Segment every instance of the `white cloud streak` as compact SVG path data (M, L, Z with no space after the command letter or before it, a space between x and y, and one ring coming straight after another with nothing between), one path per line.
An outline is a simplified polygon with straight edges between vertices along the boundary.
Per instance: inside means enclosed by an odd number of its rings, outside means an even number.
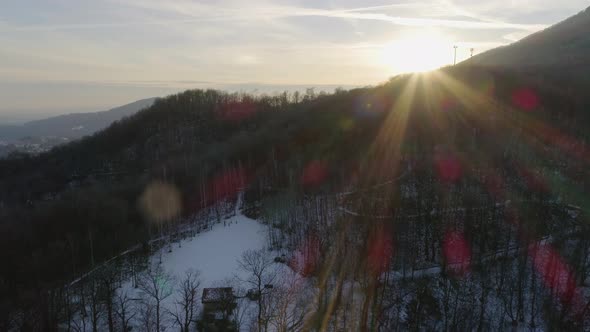
M420 18L412 17L401 17L378 13L361 13L348 10L343 11L331 10L300 10L292 16L319 16L337 18L345 18L363 20L372 20L388 22L397 25L415 27L442 27L462 29L514 29L532 31L537 31L546 27L545 25L535 25L507 23L498 21L494 22L447 19Z
M222 6L214 6L182 1L175 1L141 2L127 0L126 4L145 9L176 13L185 18L151 20L124 22L89 23L73 24L54 24L5 26L3 30L22 31L38 31L117 28L133 26L152 25L171 25L231 21L255 21L263 19L271 20L275 19L299 17L318 17L376 21L387 22L395 25L413 27L442 27L458 29L513 29L533 32L543 29L547 25L509 23L480 16L462 9L447 1L441 1L441 8L446 8L450 14L458 14L477 20L468 20L433 18L395 16L377 11L404 8L423 8L427 5L432 6L437 4L413 3L395 4L378 6L341 9L322 9L287 6L252 6L246 9Z

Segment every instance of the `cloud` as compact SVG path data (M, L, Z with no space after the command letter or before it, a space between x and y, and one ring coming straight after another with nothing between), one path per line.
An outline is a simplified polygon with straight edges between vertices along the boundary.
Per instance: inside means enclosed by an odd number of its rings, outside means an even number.
M464 29L514 29L532 31L537 31L546 27L546 25L539 25L517 24L495 21L474 21L468 20L446 19L421 18L413 17L401 17L378 13L361 13L348 10L343 11L331 10L312 10L304 9L295 13L294 16L318 16L338 18L348 18L362 20L372 20L388 22L397 25L416 27L442 27Z
M252 21L299 17L318 17L363 20L387 22L396 25L414 27L443 27L459 29L512 29L529 31L533 32L543 29L547 25L537 24L525 24L509 23L484 17L462 9L448 1L441 1L439 5L428 3L406 3L377 6L337 9L323 9L304 7L272 5L260 5L252 4L246 7L235 7L220 5L212 5L183 1L146 1L124 0L127 5L133 6L162 13L174 13L181 16L173 19L157 19L141 21L65 24L21 25L8 27L9 30L18 31L95 29L102 29L149 25L171 25L231 21ZM454 14L459 14L476 20L468 20L403 16L394 16L380 11L400 8L413 9L423 9L436 7L442 14L446 9L449 15Z
M528 36L530 34L525 32L519 31L520 32L515 32L504 35L503 38L511 42L515 42L520 40Z
M239 55L236 59L236 63L239 65L255 65L260 63L259 59L256 56L252 55L242 54L244 55Z
M158 25L165 26L194 23L205 22L213 19L180 19L158 20L149 20L130 22L116 22L94 23L63 24L50 24L28 25L5 25L4 30L7 31L47 31L70 30L110 29L125 28L123 27Z

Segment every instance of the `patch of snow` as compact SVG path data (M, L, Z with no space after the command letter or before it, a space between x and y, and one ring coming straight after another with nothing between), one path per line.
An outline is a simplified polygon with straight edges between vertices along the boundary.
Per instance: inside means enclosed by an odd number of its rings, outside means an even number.
M180 248L178 243L163 246L149 258L149 263L152 267L161 264L163 271L173 277L175 293L161 302L163 311L175 311L175 303L180 297L179 290L176 286L181 282L187 271L192 270L200 271L199 278L201 282L199 293L203 288L216 287L231 287L235 285L223 283L235 277L239 279L246 279L247 275L239 268L238 260L246 250L257 250L265 248L266 242L266 227L260 223L243 215L239 210L241 203L241 194L237 203L235 216L229 218L223 223L216 223L210 230L200 233L193 238L190 237L182 240ZM121 294L126 293L130 298L139 299L142 293L139 289L133 287L132 280L127 280L119 291ZM247 310L251 310L249 301L244 300ZM172 329L172 325L168 324L167 331ZM140 322L135 321L134 325L139 326ZM200 292L198 305L200 305Z
M180 279L189 268L201 270L201 277L204 287L212 287L214 282L223 280L232 277L235 273L239 273L239 267L237 261L245 250L257 250L263 248L265 244L265 229L263 225L243 215L239 214L227 220L228 226L218 223L209 231L201 233L193 239L183 241L182 247L173 246L173 250L169 253L166 246L162 248L162 265L165 271ZM157 253L151 258L152 262L159 261L159 254Z

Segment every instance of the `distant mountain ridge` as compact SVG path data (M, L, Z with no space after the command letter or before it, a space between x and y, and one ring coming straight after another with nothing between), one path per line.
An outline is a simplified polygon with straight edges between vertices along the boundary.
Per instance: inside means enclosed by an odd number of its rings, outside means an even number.
M123 118L134 114L143 109L151 106L157 98L147 98L105 111L86 113L75 113L62 115L40 120L31 121L21 125L10 125L0 126L0 140L10 141L17 140L28 137L54 137L65 138L69 140L77 139L94 133L107 127L114 122Z
M19 152L37 154L51 149L56 146L83 138L106 128L115 122L123 118L131 116L143 109L150 107L155 102L156 98L149 98L141 100L105 111L86 113L78 113L68 114L27 122L21 125L0 125L0 158L15 152Z
M573 66L590 64L590 7L561 22L507 46L496 48L473 57L463 62L462 64L492 66L519 67L528 67L554 65L564 65Z

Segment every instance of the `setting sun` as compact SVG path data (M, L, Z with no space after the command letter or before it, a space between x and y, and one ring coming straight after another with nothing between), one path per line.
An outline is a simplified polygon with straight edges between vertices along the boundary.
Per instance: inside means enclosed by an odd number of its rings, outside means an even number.
M381 51L382 62L394 72L423 72L433 70L452 62L453 48L453 43L447 36L433 31L422 31L417 33L408 34L386 45Z

